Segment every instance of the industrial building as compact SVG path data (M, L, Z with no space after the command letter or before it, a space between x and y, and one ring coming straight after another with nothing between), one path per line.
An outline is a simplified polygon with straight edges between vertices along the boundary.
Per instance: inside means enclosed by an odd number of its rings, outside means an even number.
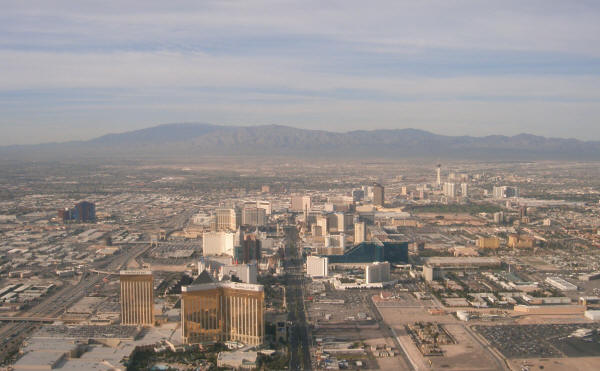
M431 257L425 259L425 263L423 266L423 275L426 281L431 281L441 279L444 277L444 271L461 270L475 270L483 268L497 268L501 266L501 262L498 258L490 257Z
M559 277L547 277L545 281L545 282L558 289L562 291L575 291L577 290L577 286L568 282L565 280Z

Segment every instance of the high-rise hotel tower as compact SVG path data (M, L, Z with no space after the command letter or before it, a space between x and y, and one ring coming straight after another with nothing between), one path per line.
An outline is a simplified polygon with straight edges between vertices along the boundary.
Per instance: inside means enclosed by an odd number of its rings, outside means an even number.
M153 275L151 271L145 270L128 270L120 272L120 282L121 322L124 325L153 325L154 321L153 304L154 306L153 287Z
M183 332L183 342L188 343L197 343L219 341L237 341L250 345L258 345L264 342L264 291L262 285L240 283L239 282L218 282L195 284L182 288L181 317Z

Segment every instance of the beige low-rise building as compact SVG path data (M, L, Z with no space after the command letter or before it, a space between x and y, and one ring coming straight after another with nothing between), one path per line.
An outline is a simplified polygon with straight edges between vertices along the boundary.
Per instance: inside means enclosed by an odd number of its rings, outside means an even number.
M479 237L477 244L478 247L484 249L495 249L499 248L500 244L500 241L498 237Z
M521 235L513 234L508 237L508 247L513 248L533 248L534 244L534 241L532 237Z

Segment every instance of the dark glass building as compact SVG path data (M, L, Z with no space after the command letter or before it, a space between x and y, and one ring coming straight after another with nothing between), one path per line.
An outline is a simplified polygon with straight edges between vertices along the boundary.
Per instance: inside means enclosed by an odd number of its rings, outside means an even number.
M259 261L261 257L261 242L257 238L255 234L250 234L245 236L240 245L234 248L234 260L239 264L245 263L249 263L254 260Z
M355 246L351 249L347 251L342 255L327 255L329 264L338 263L361 263L382 262L386 261L392 263L404 263L408 262L408 242L363 242Z
M58 212L58 218L64 222L92 222L96 221L95 204L87 201L82 201L74 206L73 208L60 210Z

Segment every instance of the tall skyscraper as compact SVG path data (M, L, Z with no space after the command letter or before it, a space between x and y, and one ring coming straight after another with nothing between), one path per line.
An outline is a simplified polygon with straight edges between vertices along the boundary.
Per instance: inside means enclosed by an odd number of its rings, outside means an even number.
M310 277L328 277L328 258L324 257L314 256L312 255L307 257L306 263L307 275Z
M354 202L357 202L363 200L365 196L365 193L363 189L355 189L353 190L352 191L352 197Z
M186 343L237 341L250 345L261 345L264 340L264 287L260 285L221 281L209 283L193 284L182 288L181 305L181 320L183 340Z
M253 261L258 261L261 257L261 242L255 234L247 234L241 242L240 246L235 247L234 261L238 263L249 263Z
M69 208L62 209L58 211L58 218L63 222L92 222L96 221L96 217L95 204L87 201L83 201L76 204L73 208L69 209Z
M272 211L272 206L270 201L257 201L256 203L256 207L260 208L265 210L266 215L271 215Z
M469 197L468 190L468 183L461 183L461 196L464 197Z
M384 188L381 184L377 183L376 182L373 186L373 204L381 206L384 206L385 199L384 194Z
M365 222L356 222L354 225L354 244L356 245L366 240L366 226Z
M385 282L390 281L390 262L376 262L365 266L365 279L367 284Z
M494 186L493 189L493 198L498 199L508 198L515 197L519 197L519 192L517 187L503 186Z
M311 198L310 196L298 195L292 195L291 198L291 203L290 207L292 211L301 212L310 211L311 207Z
M237 219L237 215L235 209L231 208L220 208L215 210L215 214L216 228L217 231L235 231L239 225Z
M316 218L316 226L320 228L320 235L322 236L326 236L329 231L328 224L328 220L327 216L323 215L318 215Z
M254 207L244 207L242 214L242 225L257 226L264 226L266 223L266 210L262 208Z
M520 215L520 219L522 219L528 216L528 211L526 206L520 206L519 211Z
M368 201L373 201L373 187L371 186L362 186L362 188L364 192L364 199Z
M124 325L154 325L154 316L153 275L151 271L143 270L126 270L120 272L120 293L121 315L121 323Z
M202 240L203 254L204 256L217 255L225 255L234 256L234 247L236 244L235 238L236 234L232 232L227 232L222 231L218 232L207 232L203 233L203 242Z
M444 194L448 197L456 197L456 185L455 183L447 182L444 185L443 190Z
M436 180L436 184L438 188L441 188L442 185L441 180L441 164L438 164L436 170L437 179Z
M233 281L234 276L240 281L244 283L257 284L258 269L256 263L249 264L231 264L225 265L221 267L221 272L222 276L227 276Z

